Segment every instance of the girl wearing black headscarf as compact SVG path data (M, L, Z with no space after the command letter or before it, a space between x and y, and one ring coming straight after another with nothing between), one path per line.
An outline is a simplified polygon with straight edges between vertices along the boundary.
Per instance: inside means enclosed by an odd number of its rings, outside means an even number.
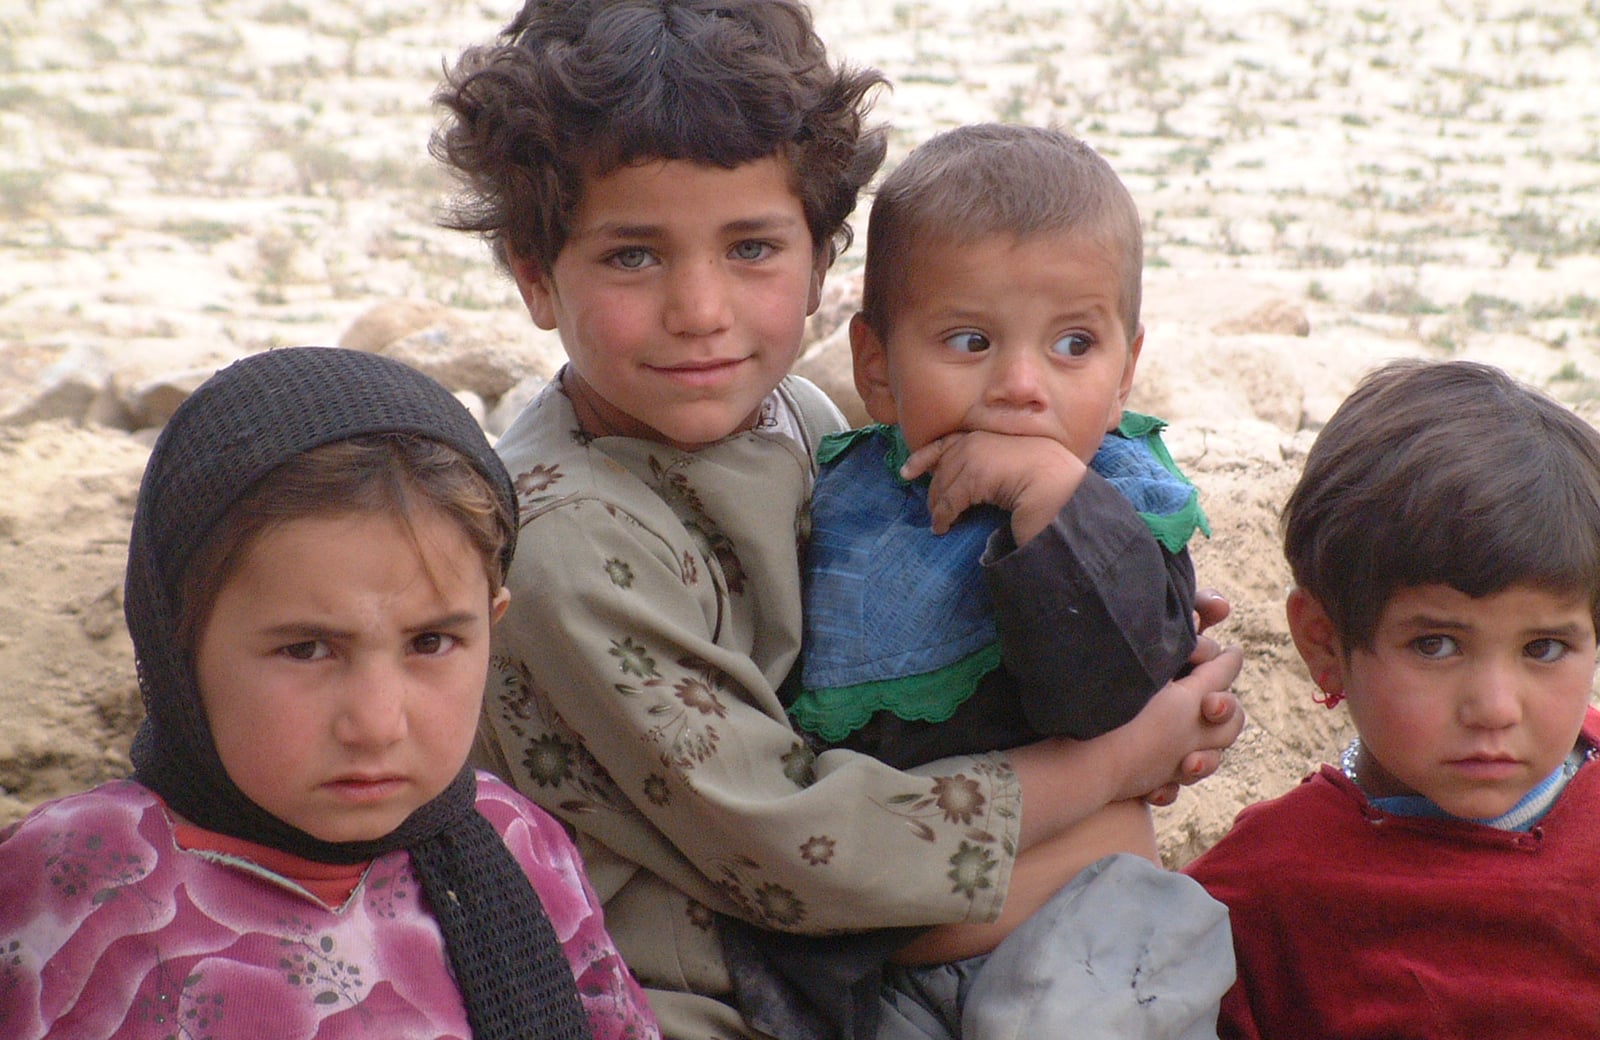
M141 485L129 552L124 604L147 715L132 748L136 776L43 806L0 839L0 1035L290 1037L654 1038L658 1031L640 990L617 956L573 846L558 823L495 779L466 767L488 664L488 632L507 602L502 579L517 536L515 490L476 423L441 385L381 356L326 348L294 348L250 356L214 376L177 411L157 442Z

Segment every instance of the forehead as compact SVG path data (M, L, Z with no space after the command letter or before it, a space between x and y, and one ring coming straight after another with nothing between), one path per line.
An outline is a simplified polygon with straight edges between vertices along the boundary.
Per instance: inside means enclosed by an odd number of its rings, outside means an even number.
M999 272L1007 289L1036 297L1061 299L1097 297L1115 309L1123 292L1126 275L1120 251L1104 237L1074 230L1043 232L1021 236L1002 231L977 235L934 234L917 239L903 255L899 271L891 274L895 310L953 304L957 298L983 296Z
M292 594L313 586L316 581L355 564L379 547L392 578L411 573L421 574L440 594L493 586L493 558L475 543L460 519L420 496L407 503L404 513L340 510L292 518L266 528L245 547L237 567L223 582L224 589L237 583Z
M780 154L728 167L682 159L648 159L605 170L590 169L584 173L581 196L574 214L574 234L592 234L619 224L652 228L721 224L742 221L803 221L804 212L791 163Z
M1593 606L1589 594L1578 590L1558 590L1530 584L1519 584L1481 596L1472 596L1444 583L1398 588L1385 603L1379 617L1379 627L1400 630L1439 628L1471 630L1520 632L1577 626L1593 633Z

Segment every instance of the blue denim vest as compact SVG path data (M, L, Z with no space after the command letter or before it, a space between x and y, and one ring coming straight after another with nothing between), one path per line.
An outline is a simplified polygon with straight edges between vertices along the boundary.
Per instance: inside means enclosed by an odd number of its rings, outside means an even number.
M906 719L934 722L945 720L1000 662L990 598L979 563L992 534L1009 520L1009 513L986 505L969 510L944 536L933 535L927 503L928 477L907 483L898 473L909 453L898 427L875 425L825 438L819 451L820 472L812 499L812 533L806 556L801 692L790 708L797 724L835 743L885 708ZM1168 551L1181 551L1196 529L1210 535L1194 486L1181 475L1159 437L1162 421L1127 411L1117 431L1107 435L1090 466L1127 497Z

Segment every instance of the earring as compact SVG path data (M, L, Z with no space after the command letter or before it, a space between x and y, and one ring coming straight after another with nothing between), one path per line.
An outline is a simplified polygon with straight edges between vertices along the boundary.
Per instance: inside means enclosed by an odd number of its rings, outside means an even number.
M1330 709L1336 707L1344 698L1342 691L1336 691L1328 689L1334 683L1334 672L1332 668L1327 668L1318 673L1314 680L1319 690L1311 696L1313 701Z

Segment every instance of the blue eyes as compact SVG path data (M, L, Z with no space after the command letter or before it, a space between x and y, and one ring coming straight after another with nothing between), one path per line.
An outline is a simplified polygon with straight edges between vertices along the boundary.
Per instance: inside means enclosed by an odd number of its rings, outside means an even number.
M643 249L626 249L613 254L610 259L614 265L625 270L639 270L651 265L655 260L648 251Z
M618 250L607 255L604 261L617 268L628 271L636 271L655 266L661 262L652 249L641 247L631 247ZM767 259L775 252L776 246L771 242L759 240L744 240L736 243L728 250L727 257L742 262L755 262Z

